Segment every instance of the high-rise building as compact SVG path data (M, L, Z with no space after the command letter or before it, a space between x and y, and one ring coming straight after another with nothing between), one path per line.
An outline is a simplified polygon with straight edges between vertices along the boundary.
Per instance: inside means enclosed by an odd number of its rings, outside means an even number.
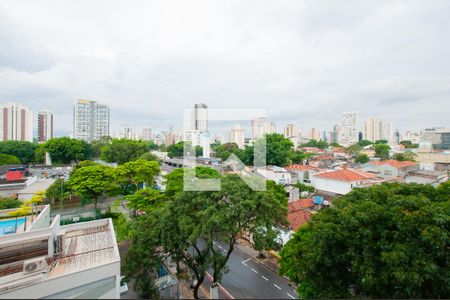
M310 139L319 140L319 135L316 129L317 128L311 128L310 131Z
M73 108L73 132L74 138L84 140L88 142L95 140L99 140L101 137L110 135L110 111L107 105L97 103L96 101L86 100L79 99L75 104Z
M201 103L194 105L193 116L193 126L192 130L196 130L200 132L200 133L207 132L208 130L208 119L207 106L208 105Z
M294 124L289 124L285 127L284 132L285 139L286 138L291 138L298 137L298 134L297 129Z
M341 133L340 134L341 138L340 139L340 143L344 146L348 146L354 144L358 142L357 113L358 112L343 112L342 115Z
M231 129L230 136L230 142L232 143L236 143L240 149L244 149L245 139L245 134L244 127L243 129L240 125L236 125Z
M388 122L382 122L381 127L381 134L380 139L385 140L387 140L389 144L390 143L393 141L393 134L392 123Z
M42 143L47 141L52 138L53 138L53 121L54 123L53 114L48 110L40 110L38 114L38 142Z
M267 118L256 118L251 120L252 134L252 138L253 140L264 137L265 133L266 134L274 133L276 131L276 127L275 123L271 122L268 121Z
M121 137L126 139L137 140L138 138L138 137L137 133L135 129L131 127L124 127L123 130L122 135Z
M151 128L143 128L141 138L142 140L147 141L152 140L152 132Z
M367 120L364 124L364 139L374 142L381 139L382 129L382 123L381 121L371 117L367 119Z
M0 132L0 141L8 141L12 140L17 141L26 141L33 142L33 118L32 111L28 107L18 103L9 103L4 105L0 105L1 112L0 115L0 123L2 126Z
M334 124L333 129L330 133L330 143L340 143L340 137L341 127L339 125L335 125Z

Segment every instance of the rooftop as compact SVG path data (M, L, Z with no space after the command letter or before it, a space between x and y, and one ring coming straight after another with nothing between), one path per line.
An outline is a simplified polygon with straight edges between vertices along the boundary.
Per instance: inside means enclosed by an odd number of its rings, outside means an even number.
M44 179L35 182L21 190L20 192L19 190L19 194L34 194L40 191L45 191L49 186L55 182L55 179Z
M298 230L301 226L310 220L312 216L312 212L308 211L309 208L313 207L313 202L312 198L307 198L305 199L301 199L288 203L288 216L287 218L291 228L294 231Z
M404 161L390 160L387 160L383 161L377 161L369 162L370 164L377 165L389 165L396 168L401 168L405 167L416 166L416 163L411 161Z
M297 170L301 171L312 170L318 170L318 168L308 165L292 164L294 165L292 165L285 167L286 170L291 171Z
M359 181L363 180L372 179L376 177L376 175L359 170L349 169L341 169L343 170L338 170L326 172L314 175L313 176L320 178L329 179L339 181L344 181L348 182Z

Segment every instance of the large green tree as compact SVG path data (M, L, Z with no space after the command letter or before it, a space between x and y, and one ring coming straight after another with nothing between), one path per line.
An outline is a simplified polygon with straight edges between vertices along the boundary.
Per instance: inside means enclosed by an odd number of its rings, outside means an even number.
M124 190L130 190L133 192L139 189L141 185L150 185L154 183L154 179L156 175L160 172L160 167L158 162L154 161L149 161L141 159L127 162L122 165L119 165L115 170L115 174L116 180L119 184Z
M355 161L357 163L366 163L370 161L368 160L370 160L368 155L364 153L360 153L356 156Z
M291 155L293 144L289 139L285 138L282 134L273 133L265 135L266 143L266 165L274 165L282 167L287 165L290 163L289 158Z
M330 145L326 142L321 140L310 139L307 143L302 144L301 147L316 147L322 149L328 148L329 146Z
M21 163L19 159L15 156L7 154L1 154L0 152L0 165L21 164L19 163Z
M29 164L34 162L35 156L35 152L37 145L33 143L25 141L5 141L0 143L0 153L14 156L18 158L22 164Z
M450 298L450 251L450 181L436 188L429 185L390 183L355 190L333 202L334 206L320 211L306 224L299 229L281 252L281 272L299 285L298 292L302 298L347 298L351 296L349 287L352 287L358 297L381 298Z
M101 159L107 162L114 163L123 164L130 161L138 159L142 155L147 152L148 152L149 148L148 143L141 141L126 139L112 139L111 143L106 145L101 148Z
M53 202L58 202L63 200L67 198L69 193L69 187L67 182L63 179L61 178L57 178L53 184L49 186L45 192L46 196L46 198L52 201Z
M382 160L387 160L389 157L389 153L390 149L391 149L389 145L384 143L379 143L381 144L375 144L375 157L381 158L379 159Z
M189 142L187 142L182 141L175 144L173 144L167 147L168 156L171 158L177 157L183 157L184 153L184 149L185 147L192 148L192 144ZM188 149L192 152L195 152L195 156L202 156L203 152L203 148L198 145L193 148L195 149Z
M158 208L164 204L164 195L160 191L149 188L145 188L124 197L128 202L128 207L134 210L139 211L147 212L148 213Z
M108 136L104 136L99 139L100 140L95 140L90 143L92 150L92 157L95 158L100 158L101 156L101 149L106 146L111 142L112 138Z
M62 137L58 138L54 138L47 141L43 146L44 150L49 153L52 161L52 163L61 164L69 164L73 162L79 162L77 161L87 160L91 158L91 148L89 144L82 140L73 139L68 137Z
M78 195L85 198L93 199L96 209L99 196L107 195L117 191L117 187L115 183L115 172L114 168L107 166L96 164L94 165L90 165L78 168L72 172L68 183L71 189Z
M226 263L234 249L235 242L239 234L244 231L258 234L258 238L262 238L261 233L273 238L274 225L279 224L285 225L287 210L287 201L283 187L278 185L271 181L267 183L267 191L256 192L251 189L236 175L227 175L222 178L222 189L218 191L183 191L182 188L173 192L163 207L145 216L146 221L143 226L154 229L143 237L139 232L135 237L132 247L144 247L150 249L157 249L161 252L168 253L173 259L183 263L193 272L197 280L194 290L194 297L198 299L198 289L204 280L207 269L212 268L214 287L219 282L224 271ZM144 273L146 266L142 265L127 269L128 276L135 277L140 273ZM226 244L226 254L214 246L214 240ZM155 259L160 259L160 254L150 259L149 266L156 265ZM168 184L174 186L179 186L180 180L177 175L175 184ZM140 253L140 249L133 249L133 253ZM216 177L214 169L210 174ZM136 278L139 282L142 278Z

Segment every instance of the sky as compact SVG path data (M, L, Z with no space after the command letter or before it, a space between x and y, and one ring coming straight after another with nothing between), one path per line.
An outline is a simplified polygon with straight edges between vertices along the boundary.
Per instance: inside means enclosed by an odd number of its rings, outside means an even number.
M183 109L191 107L196 103L205 103L212 108L266 108L268 118L276 123L278 132L288 123L295 123L303 132L313 127L323 130L331 130L332 125L340 122L341 112L358 111L361 123L369 117L381 118L401 130L417 130L433 126L450 126L450 0L387 1L303 1L299 0L265 1L224 1L98 1L34 1L0 0L0 103L15 102L26 104L36 113L41 109L50 109L55 114L55 135L69 135L72 129L72 106L78 98L95 100L110 106L112 130L117 131L124 126L152 128L156 131L182 127ZM217 126L214 130L226 130L226 126Z

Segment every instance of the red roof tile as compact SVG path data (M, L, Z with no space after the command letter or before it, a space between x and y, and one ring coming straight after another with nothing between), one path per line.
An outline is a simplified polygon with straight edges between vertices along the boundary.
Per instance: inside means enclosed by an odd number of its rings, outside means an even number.
M305 209L300 209L289 213L287 218L291 228L294 231L298 230L301 226L310 220L313 214Z
M304 165L295 164L285 167L286 170L302 170L300 171L309 170L318 170L317 168L309 165Z
M304 208L311 208L314 206L312 198L305 198L303 199L299 199L288 203L288 210L289 212Z
M321 155L323 156L317 156L312 159L315 160L330 160L334 158L331 156L325 155Z
M386 161L383 161L369 162L374 165L389 165L394 167L397 168L408 167L417 165L415 164L417 163L410 161L406 161L388 160L384 160Z
M357 181L374 178L376 175L362 171L358 170L358 171L350 169L343 169L341 170L337 170L329 172L322 173L314 175L315 177L329 179L339 181L346 181L348 182Z

